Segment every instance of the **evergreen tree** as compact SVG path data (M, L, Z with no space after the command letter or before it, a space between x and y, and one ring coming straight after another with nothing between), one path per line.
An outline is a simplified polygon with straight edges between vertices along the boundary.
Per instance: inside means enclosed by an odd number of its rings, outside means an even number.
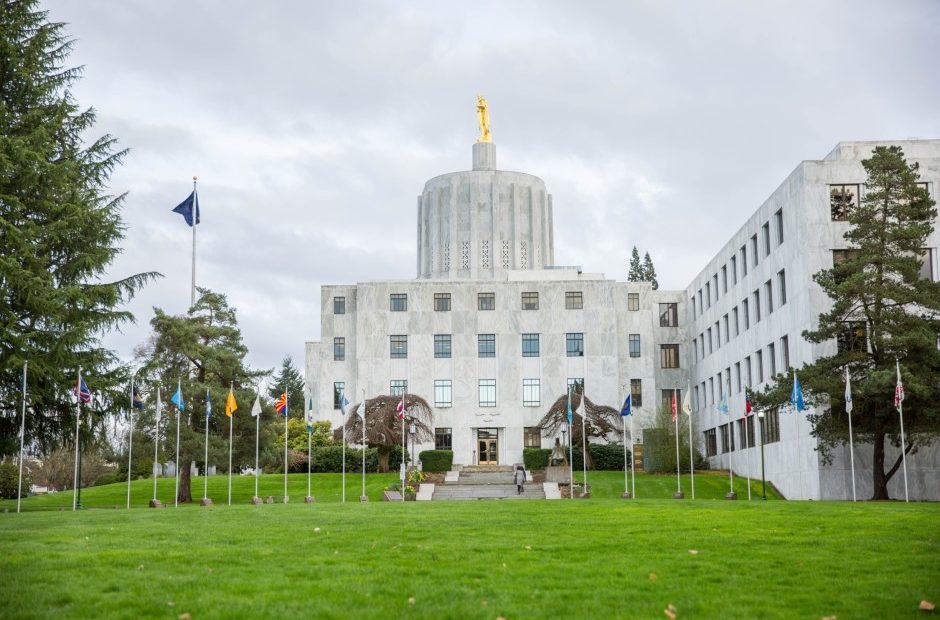
M304 382L302 374L294 365L291 356L285 356L280 369L273 379L268 389L268 393L271 398L276 400L286 390L288 394L288 411L290 416L303 419L305 410L304 395Z
M627 279L628 281L633 282L643 281L643 270L638 250L635 245L632 250Z
M93 130L95 115L91 109L80 110L69 91L81 70L65 66L72 47L61 23L50 22L35 0L4 1L0 7L0 286L0 411L18 411L23 362L29 361L28 389L31 411L27 417L26 440L43 453L73 440L75 407L67 396L80 366L92 391L114 393L104 402L116 402L128 374L111 351L101 346L101 335L134 319L122 306L156 273L141 273L110 282L103 278L118 251L124 228L119 213L125 196L107 194L109 175L125 154L107 134L87 144L83 138ZM19 424L12 417L0 417L0 455L12 453L18 448ZM104 413L91 416L93 420L103 420Z
M221 464L227 471L228 457L228 419L225 414L225 403L230 387L234 388L238 409L233 417L233 470L243 465L254 465L255 421L250 412L256 393L256 383L265 373L249 370L244 361L247 351L242 339L235 312L227 303L225 296L199 287L197 300L186 316L171 316L156 308L151 324L155 333L143 354L145 364L137 375L152 386L162 385L165 404L176 390L178 380L183 392L185 407L181 421L180 450L180 484L178 498L180 502L192 502L189 463L195 461L202 464L201 470L205 471L204 455L206 423L206 395L208 390L212 406L212 414L209 418L209 463ZM164 447L171 459L175 457L175 406L167 404ZM275 430L262 423L262 445L273 445Z
M640 280L650 282L653 290L658 290L658 283L655 269L648 251L644 256L642 268L642 279Z
M887 483L901 466L900 454L885 470L885 440L900 447L899 415L892 405L896 381L896 360L899 360L905 391L904 411L907 448L911 453L934 440L940 430L940 352L936 346L940 327L940 284L920 277L923 251L938 213L925 188L918 184L918 164L908 165L899 147L876 147L871 158L862 162L868 176L865 197L858 207L848 211L849 229L844 236L851 249L830 269L822 270L813 276L832 301L831 309L819 315L818 328L802 333L810 343L832 343L834 352L800 368L799 377L809 402L815 406L815 414L809 416L823 457L829 459L833 447L848 442L844 397L844 374L847 367L852 377L853 427L856 441L873 443L873 499L888 499ZM756 398L764 410L785 405L792 385L792 376L778 375L772 385Z

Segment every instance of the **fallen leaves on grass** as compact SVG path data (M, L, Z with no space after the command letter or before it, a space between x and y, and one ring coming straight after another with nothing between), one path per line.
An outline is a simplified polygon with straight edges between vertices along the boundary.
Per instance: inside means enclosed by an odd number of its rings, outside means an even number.
M650 573L649 576L649 580L654 581L657 579L657 574L655 573Z
M410 605L414 605L416 601L415 597L409 597L408 600L408 604Z
M142 564L137 567L138 572L144 570L144 565Z
M178 620L191 620L191 614L187 612L182 613L178 615Z
M837 616L833 615L831 616L825 616L820 620L837 620Z
M925 600L921 600L918 609L924 611L935 611L935 605L933 602Z
M689 549L688 552L691 555L696 555L699 553L698 550L694 549Z
M670 620L674 620L677 616L677 609L670 603L665 610L664 608L664 613Z
M531 546L529 545L525 545L525 549L527 550L531 550Z
M313 531L316 533L318 533L320 532L320 528L319 527L315 527Z

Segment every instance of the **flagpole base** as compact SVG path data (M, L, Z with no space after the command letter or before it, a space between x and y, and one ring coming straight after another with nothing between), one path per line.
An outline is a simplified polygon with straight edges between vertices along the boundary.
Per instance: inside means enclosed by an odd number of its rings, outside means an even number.
M725 495L725 499L728 500L737 500L738 496L736 492L730 491Z
M286 495L283 498L283 503L288 505L290 497Z
M263 500L259 497L257 496L253 496L250 503L253 505L259 505L263 504Z
M369 497L367 495L363 495L359 497L359 501L364 503L369 501Z
M200 506L212 506L214 501L210 498L204 498L200 500Z
M160 508L164 507L162 503L159 500L155 499L151 499L149 502L149 507L152 508Z
M629 492L625 492L621 494L622 499L632 499L633 495Z
M684 493L682 491L678 491L671 497L674 499L684 499L685 497Z
M310 504L315 503L315 498L312 496L307 495L309 496L305 496L304 501L305 503Z

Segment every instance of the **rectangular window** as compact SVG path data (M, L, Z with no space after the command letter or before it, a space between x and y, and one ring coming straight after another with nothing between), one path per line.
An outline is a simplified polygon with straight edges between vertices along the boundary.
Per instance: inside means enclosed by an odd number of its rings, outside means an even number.
M750 417L737 420L738 430L738 434L741 439L742 449L750 448L755 446L755 437L754 428L755 420L751 417Z
M756 234L751 237L751 248L752 262L752 266L756 267L759 261L758 250L758 240Z
M746 276L748 271L747 254L746 245L740 248L740 249L742 276Z
M770 241L771 243L770 234L770 226L768 221L762 227L762 232L763 240L764 244L765 256L769 256L771 250Z
M785 270L780 270L777 275L779 295L779 305L782 306L786 304L787 300Z
M719 292L718 277L717 273L713 275L713 280L714 298L716 302L718 301L719 297Z
M934 280L933 273L932 249L929 248L924 250L921 256L921 267L919 273L919 277L925 280L932 281Z
M345 337L334 337L334 361L345 361Z
M784 236L783 219L782 208L781 210L776 211L774 216L777 235L777 245L783 244L784 240Z
M582 357L584 354L584 350L583 333L566 333L566 357Z
M737 270L737 258L733 255L730 260L731 269L732 277L732 283L733 285L737 284L738 279Z
M729 324L729 315L725 314L723 318L723 323L725 339L726 343L730 341L731 337L730 329Z
M536 407L540 406L540 379L534 378L536 379L523 379L523 406L532 407Z
M763 420L761 432L763 443L772 443L780 441L779 414L777 410L767 411ZM760 423L760 418L758 418L758 422Z
M407 335L390 335L390 359L402 359L407 358L408 346L407 339L408 339Z
M759 384L764 381L763 356L762 350L758 350L755 354L756 363L757 369L757 383Z
M345 314L345 296L334 296L333 301L333 314L338 315Z
M396 380L390 380L390 396L401 396L407 394L407 380L400 379Z
M706 332L707 333L708 351L709 354L713 353L714 349L712 332L712 328L708 328Z
M584 393L584 378L568 378L567 380L566 389L573 393Z
M524 448L541 448L541 432L539 427L524 427Z
M750 321L749 306L749 302L747 298L742 301L742 311L744 322L744 329L745 331L749 329Z
M714 380L713 376L708 379L708 398L711 403L715 402Z
M439 428L435 428L435 450L452 450L452 428Z
M633 407L642 407L642 379L631 379L630 383L631 391L631 403Z
M739 335L739 315L738 308L739 307L735 306L732 311L733 336L736 337Z
M716 342L716 349L721 347L721 337L720 324L717 320L714 325L714 330Z
M495 357L496 342L495 338L495 334L478 334L478 356L481 358L491 358Z
M496 379L481 379L479 382L479 407L496 407Z
M435 406L444 408L452 406L452 380L446 379L448 380L434 380Z
M522 357L539 357L539 334L522 334Z
M850 212L858 206L859 202L859 190L860 186L857 184L829 185L831 217L832 221L847 221Z
M702 291L703 290L699 289L698 294L698 304L700 313L704 312L705 307L703 304L703 300Z
M734 364L735 371L736 387L736 392L741 392L742 387L742 383L741 366L739 361Z
M640 357L641 351L640 334L629 334L629 356L635 358Z
M721 433L722 443L722 453L734 452L734 435L732 423L728 423L719 427Z
M665 345L661 345L661 368L679 368L679 344L667 344Z
M761 316L760 289L754 291L753 295L755 314L755 324L760 322Z
M639 311L639 293L628 293L627 299L628 311Z
M728 281L727 266L722 266L721 270L723 293L726 294L728 290Z
M677 409L677 413L680 413L682 398L681 390L663 389L661 392L661 407L663 411L672 413L672 403L674 395L675 395Z
M583 309L583 295L581 291L570 291L565 293L565 305L566 309Z
M337 410L340 409L340 404L345 388L345 382L334 382L334 392L333 409Z
M832 252L834 273L833 275L836 282L839 283L843 282L852 273L848 271L847 272L848 266L841 266L845 261L853 259L857 257L857 250L833 250Z
M752 379L751 360L750 356L744 358L745 376L746 381L744 386L749 389L751 388L753 384Z
M659 303L660 323L660 327L678 327L678 303Z
M434 358L451 358L452 352L452 343L450 334L434 334Z
M522 310L538 310L539 306L539 301L538 292L522 292Z
M451 293L434 293L434 311L451 311Z
M768 352L769 370L769 377L773 377L776 373L776 352L774 343L770 343L767 348Z
M495 310L495 293L478 293L478 310L483 311L490 311Z
M395 312L403 312L407 311L407 294L390 294L390 311Z
M700 344L701 348L701 358L704 359L705 357L705 345L704 334L700 334L699 339Z
M717 435L715 429L710 429L704 432L706 451L706 456L710 457L718 455L717 448Z
M781 359L783 371L786 372L790 369L789 348L788 345L788 336L784 336L780 339L781 353Z
M705 290L706 308L710 308L711 304L711 286L710 282L705 284Z
M768 281L766 281L764 286L765 290L765 296L767 300L767 311L768 315L772 313L774 309L773 300L773 288L772 283L769 279Z

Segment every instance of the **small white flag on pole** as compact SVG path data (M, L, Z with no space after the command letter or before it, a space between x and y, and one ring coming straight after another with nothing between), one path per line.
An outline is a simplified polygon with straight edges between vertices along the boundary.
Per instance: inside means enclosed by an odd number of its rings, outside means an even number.
M853 400L852 397L850 375L848 365L845 368L845 408L848 419L849 440L850 448L850 464L852 480L852 484L853 502L857 500L855 476L854 457L854 443L852 423Z

